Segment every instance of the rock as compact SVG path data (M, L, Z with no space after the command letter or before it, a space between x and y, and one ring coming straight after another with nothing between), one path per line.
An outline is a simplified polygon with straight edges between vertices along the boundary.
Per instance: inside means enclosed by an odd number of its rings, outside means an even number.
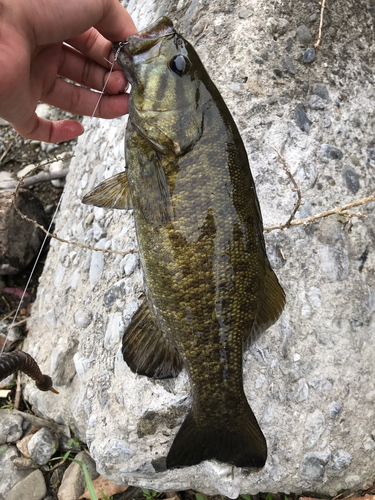
M285 71L290 74L293 75L295 74L295 68L292 62L289 57L286 57L282 59L282 64L284 71Z
M83 469L78 463L73 462L69 465L64 474L61 485L58 492L58 500L75 500L81 496L85 490L86 484ZM75 460L82 462L87 466L89 474L92 480L96 479L99 475L96 470L95 462L93 460L86 452L82 451L76 455Z
M343 152L338 148L331 146L327 144L323 144L321 147L321 151L324 156L329 159L338 160L342 159L343 155Z
M238 17L241 19L247 19L252 15L252 11L249 9L243 8L245 9L241 9L238 13Z
M23 432L22 426L23 420L21 416L13 413L7 409L0 409L0 445L4 443L14 443L19 440L22 436Z
M277 33L280 35L284 35L288 30L290 25L289 21L286 19L280 18L278 21Z
M17 172L17 178L20 179L20 178L25 176L30 172L36 168L36 165L34 164L30 164L28 165L27 165Z
M325 419L323 414L320 410L316 409L315 411L307 416L305 424L305 433L304 437L306 441L306 446L309 448L313 447L317 442L324 430Z
M308 64L312 63L315 59L315 49L313 48L308 48L303 54L303 62L307 64Z
M130 276L134 271L138 264L139 260L139 258L137 254L130 254L125 256L122 260L120 264L120 268L121 272L127 276Z
M44 236L43 232L31 223L24 220L20 217L12 205L13 201L11 191L0 191L0 275L6 275L17 274L26 267L37 254ZM45 212L41 203L29 190L20 189L18 199L18 207L23 214L44 226L47 224Z
M346 165L342 172L343 178L348 188L353 194L357 193L360 187L359 179L358 175L355 170L351 167Z
M341 410L341 405L339 402L333 401L335 402L330 403L329 408L329 413L331 418L334 419L338 416Z
M323 110L326 108L327 104L325 100L320 97L316 95L312 95L309 102L311 109L318 110Z
M43 427L33 435L28 444L28 450L32 459L39 465L43 465L47 463L58 448L59 444L58 440L49 429Z
M55 270L67 255L59 243L52 243L28 324L29 334L24 347L34 353L44 372L51 374L51 354L59 345L59 336L73 348L52 365L73 363L57 396L37 391L34 384L26 380L24 396L42 415L69 425L89 449L102 473L117 484L129 483L158 490L193 488L207 495L226 495L236 499L240 493L252 494L284 491L299 494L306 490L333 497L349 488L366 491L374 476L375 451L373 447L375 386L374 341L374 280L375 253L371 251L371 236L374 232L373 203L362 208L369 217L354 220L350 233L336 215L307 226L293 227L283 233L278 231L265 232L265 244L287 296L286 308L278 322L266 331L243 354L244 391L266 437L269 453L264 469L247 471L211 460L189 468L165 471L165 458L176 434L191 407L191 388L185 369L175 379L153 380L133 373L121 357L121 335L131 321L145 291L141 265L126 277L120 267L121 257L105 253L99 279L90 282L91 251L78 248L58 287L54 285ZM307 201L300 214L312 215L370 194L375 170L366 149L375 147L373 129L373 98L369 95L366 71L355 73L370 52L359 51L354 42L358 38L366 45L373 35L372 29L346 0L340 9L334 9L336 36L347 48L345 57L325 30L318 62L312 73L297 57L297 37L290 53L284 51L284 42L270 37L263 3L252 1L237 6L227 15L217 1L204 8L199 0L187 0L180 12L173 12L174 21L183 27L187 40L193 40L189 32L199 19L206 19L210 33L220 24L220 35L203 37L196 47L239 127L248 153L265 226L285 221L297 198L270 145L277 147L289 163ZM88 214L94 214L92 207L78 206L81 186L88 190L123 169L123 140L126 117L113 120L84 120L85 134L78 141L56 223L56 232L66 232L79 223L82 227L82 241L93 244L92 226L95 221L107 231L109 244L125 252L137 249L132 211L103 210L85 227ZM166 0L149 0L146 9L141 1L127 4L140 29L155 19ZM353 154L359 158L360 189L354 196L346 187L341 172ZM300 473L309 453L321 453L329 447L331 456L322 471ZM295 27L305 24L318 7L297 8L284 2ZM297 103L303 106L312 123L309 134L301 133L294 120ZM353 459L345 470L332 470L334 453L340 450L350 453ZM73 321L77 310L92 311L92 321L86 329L78 328ZM322 142L340 149L347 159L333 160L321 152ZM310 91L315 82L325 83L333 104ZM305 106L313 94L327 104L325 111L317 111ZM282 58L288 54L296 69L296 81L283 70ZM257 80L263 95L256 96L249 92L243 77ZM77 288L67 288L68 281L76 269L81 276ZM241 21L237 12L244 7L253 9L253 17ZM337 401L342 406L336 419L331 418L330 403ZM270 56L261 66L252 60L254 53L262 57L264 48ZM286 81L282 83L274 79L273 67L281 67ZM352 117L361 114L361 127L353 130ZM199 8L193 24L184 16L192 5L190 16ZM333 125L324 129L320 120L329 115ZM111 317L117 313L119 332L115 324L107 331ZM229 87L237 82L244 91L237 95ZM370 248L361 272L358 259ZM52 332L49 311L53 312L57 328ZM336 76L330 70L332 65L343 66ZM176 173L175 187L178 191L181 172ZM315 420L307 420L316 410L320 412Z
M92 316L91 312L88 312L80 309L75 313L74 317L74 321L77 326L81 328L85 328L90 324L92 320Z
M302 462L300 472L300 476L304 479L311 481L322 481L325 471L325 467L328 462L330 457L330 453L322 452L313 452L305 455Z
M265 61L262 57L255 55L254 54L253 59L257 64L261 65L265 63Z
M290 52L291 48L292 49L293 44L293 40L290 36L285 42L285 46L284 44L285 50L286 52Z
M311 93L318 96L322 99L328 101L330 101L330 97L328 89L326 85L321 83L314 83L311 89Z
M333 463L332 468L333 471L342 471L348 468L352 461L352 455L349 453L343 450L339 450L334 453L333 452L332 459Z
M304 110L301 105L297 105L295 112L296 120L297 125L298 125L301 130L307 133L309 133L311 122L308 118Z
M302 25L298 27L296 31L298 37L302 43L306 45L310 45L312 41L312 39L309 28L305 25Z
M8 493L7 500L19 500L23 499L32 500L40 500L44 499L45 495L47 494L47 490L43 474L40 470L35 470L24 479L15 485Z
M18 470L13 461L18 455L17 450L15 446L8 446L5 452L0 455L0 500L7 500L8 494L12 487L27 477L32 471L30 470ZM0 445L0 451L3 451L6 446ZM21 498L16 499L21 500ZM26 499L27 497L23 497Z

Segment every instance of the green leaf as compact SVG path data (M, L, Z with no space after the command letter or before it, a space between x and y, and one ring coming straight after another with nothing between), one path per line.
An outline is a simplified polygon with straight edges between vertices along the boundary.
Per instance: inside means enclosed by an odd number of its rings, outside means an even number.
M157 492L153 490L151 490L151 493L152 497L156 497L157 496Z
M8 448L6 446L4 449L0 451L0 456L4 454L6 453L4 452L6 452Z
M146 495L149 495L149 490L145 488L141 488L142 492Z
M205 497L199 493L195 493L196 497L196 500L207 500L206 497Z
M89 495L91 500L98 500L92 480L89 473L86 465L82 462L75 459L72 460L72 461L79 464L82 467L84 474L88 490Z
M243 494L239 495L244 499L242 500L252 500L251 496L247 494Z
M266 500L272 500L272 494L270 493L268 493L266 497Z

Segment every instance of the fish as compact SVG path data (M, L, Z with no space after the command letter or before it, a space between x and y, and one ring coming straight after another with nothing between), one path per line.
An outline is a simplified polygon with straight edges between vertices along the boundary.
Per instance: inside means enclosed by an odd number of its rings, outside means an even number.
M191 408L175 437L166 458L166 469L191 466L212 459L239 467L262 468L267 460L267 443L243 390L243 365L244 348L277 320L285 305L285 294L268 260L264 241L262 216L245 148L237 127L221 95L209 76L192 45L176 32L171 19L164 16L145 29L114 46L121 67L131 87L126 135L126 170L102 183L84 197L83 203L110 208L133 209L141 263L146 283L145 300L133 317L123 337L121 354L133 372L155 379L176 377L185 366L191 384L192 400Z

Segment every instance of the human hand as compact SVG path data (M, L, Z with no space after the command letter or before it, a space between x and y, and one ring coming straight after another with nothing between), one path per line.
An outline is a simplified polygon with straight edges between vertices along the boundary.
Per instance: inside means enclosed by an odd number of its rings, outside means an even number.
M122 41L137 31L130 16L117 0L13 0L4 2L0 1L0 116L9 122L18 133L27 138L48 142L59 142L69 140L82 134L84 130L81 124L74 120L51 121L39 118L35 112L38 101L42 101L75 114L91 116L100 95L90 89L102 90L111 65L105 59L113 60L111 41ZM123 92L127 83L120 67L115 66L106 86L105 92L94 116L105 118L112 118L120 116L128 112L128 95ZM58 77L65 77L85 87L79 87Z

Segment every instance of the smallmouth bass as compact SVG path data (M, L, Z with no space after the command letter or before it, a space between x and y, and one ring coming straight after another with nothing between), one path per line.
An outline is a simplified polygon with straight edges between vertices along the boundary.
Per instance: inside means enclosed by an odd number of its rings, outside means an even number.
M219 92L209 77L193 47L176 32L171 21L165 17L120 44L119 61L131 86L126 142L126 171L105 181L83 198L83 202L99 206L123 209L133 207L142 267L146 283L146 300L135 314L124 335L122 349L124 359L134 372L157 379L177 376L184 365L188 373L192 390L192 407L176 436L166 459L167 469L194 465L208 459L214 459L241 467L263 467L267 458L266 441L243 391L242 366L244 344L265 330L277 320L284 306L285 295L270 265L266 254L261 213L245 149L236 125Z

